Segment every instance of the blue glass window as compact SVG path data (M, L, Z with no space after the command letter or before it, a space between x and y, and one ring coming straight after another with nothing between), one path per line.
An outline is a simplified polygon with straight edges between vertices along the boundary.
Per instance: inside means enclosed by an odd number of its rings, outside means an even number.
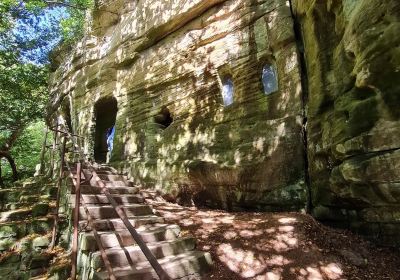
M229 75L222 80L222 87L223 85L222 92L224 106L228 106L232 104L234 100L233 101L234 89L234 85L231 77Z
M268 95L274 92L278 91L278 79L276 70L274 66L270 65L266 65L263 67L262 74L262 81L264 89L264 94Z

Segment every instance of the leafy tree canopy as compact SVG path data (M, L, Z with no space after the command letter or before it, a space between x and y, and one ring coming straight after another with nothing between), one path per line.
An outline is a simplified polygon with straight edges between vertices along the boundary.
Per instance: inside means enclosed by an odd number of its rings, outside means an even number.
M83 28L86 10L91 7L93 0L0 0L0 157L6 157L11 163L12 158L8 158L12 154L12 147L28 125L42 118L45 112L44 108L47 101L48 56L50 51L61 42L68 44L72 44L83 35Z
M58 1L42 0L0 0L0 48L11 51L21 59L26 62L32 62L42 64L48 63L48 53L61 41L68 44L72 44L83 35L83 29L86 10L92 6L92 0L62 0Z

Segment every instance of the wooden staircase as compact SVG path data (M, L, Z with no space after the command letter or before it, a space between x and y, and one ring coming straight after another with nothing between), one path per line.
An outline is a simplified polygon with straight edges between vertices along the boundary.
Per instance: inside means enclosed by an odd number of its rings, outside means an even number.
M175 224L167 224L162 217L155 215L151 205L146 204L144 197L140 189L127 180L126 176L119 175L112 168L105 166L97 167L96 172L117 203L122 206L123 211L167 274L173 279L200 279L201 275L209 270L212 263L210 254L206 252L195 251L196 243L194 238L190 236L181 236L180 227ZM99 187L97 187L95 180L81 184L81 194L92 219L95 228L100 238L102 246L112 267L114 279L122 280L127 279L159 279L156 273L114 209ZM79 246L78 271L79 279L113 279L105 268L104 261L92 230L87 220L87 212L80 206L79 213L80 227ZM71 205L75 205L74 187L72 188Z

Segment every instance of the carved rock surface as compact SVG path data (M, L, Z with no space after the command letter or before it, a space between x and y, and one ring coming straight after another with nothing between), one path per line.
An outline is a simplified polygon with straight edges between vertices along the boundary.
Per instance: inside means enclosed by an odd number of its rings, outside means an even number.
M344 224L362 233L378 238L382 243L399 244L400 215L400 86L398 82L400 78L400 2L396 0L381 1L377 0L343 1L293 1L297 19L301 26L304 41L308 80L308 153L314 211L317 218L329 220L334 223Z
M111 99L117 102L116 129L111 164L130 175L137 183L157 188L188 203L194 198L197 202L228 209L293 210L304 208L310 192L314 215L333 224L344 225L391 244L396 242L400 228L400 83L400 36L400 3L396 0L287 1L283 0L176 0L116 1L104 0L97 3L85 38L62 59L54 54L55 70L51 77L52 99L49 112L59 109L75 132L85 137L83 143L87 154L106 158L104 148L106 140L97 140L96 128L111 126L106 120L98 121L103 116L109 116L106 103ZM266 95L261 76L266 65L275 69L279 87L277 91ZM233 87L233 104L224 107L222 92ZM307 149L304 140L303 127L307 128Z
M135 3L126 0L122 5L109 1L101 1L101 10L94 10L91 29L87 36L63 62L52 75L52 89L56 97L69 94L71 104L65 106L72 109L72 125L75 131L85 136L86 149L91 154L96 147L94 137L96 129L95 102L110 97L117 99L118 107L112 164L127 172L139 183L152 186L177 195L185 192L207 204L232 209L236 207L247 208L294 210L304 208L306 197L302 137L302 101L296 42L290 8L286 1L204 0L189 1L177 0L166 1L148 0ZM265 65L272 65L276 70L279 81L279 90L268 95L263 92L262 70ZM221 94L225 75L232 77L234 88L234 104L224 107ZM173 122L166 128L161 124L165 110ZM109 12L120 14L118 22L103 18Z

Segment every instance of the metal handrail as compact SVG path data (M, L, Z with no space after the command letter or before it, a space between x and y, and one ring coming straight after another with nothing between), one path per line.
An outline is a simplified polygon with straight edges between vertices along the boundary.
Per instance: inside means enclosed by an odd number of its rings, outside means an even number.
M62 144L61 152L60 167L61 165L57 184L56 207L55 211L56 211L55 215L54 220L52 235L51 244L50 248L53 249L56 243L56 239L58 226L59 218L59 208L61 192L62 179L63 175L63 168L65 161L65 160L66 138L64 137Z
M81 163L77 163L77 179L74 178L73 173L68 163L66 163L67 170L75 188L75 197L74 220L74 233L73 237L72 260L72 267L71 276L72 280L76 280L77 268L78 242L78 229L79 225L80 205L82 205L86 214L89 225L91 228L95 238L97 244L100 250L102 258L110 277L110 280L116 280L112 267L104 248L102 245L100 237L94 225L93 219L89 211L81 193L80 190L81 173L82 173Z
M80 201L81 195L80 191L81 175L82 170L81 167L81 163L77 163L77 178L75 183L73 180L73 184L75 187L75 198L74 217L73 215L74 221L74 226L72 250L72 267L71 276L72 280L76 280L77 268L78 243L78 233L80 209ZM64 143L66 139L66 137L65 136L64 139ZM70 172L70 173L73 178L72 172Z
M116 212L151 265L161 280L169 280L171 279L161 266L157 259L148 247L142 238L130 222L122 208L115 200L110 193L103 182L97 174L90 161L86 159L86 156L82 150L80 149L73 152L78 152L80 156L80 160L84 163L91 174L91 176L83 172L85 179L89 181L93 178L95 179L96 183L113 207ZM79 209L80 204L77 205L77 201L81 200L87 214L89 224L92 230L102 256L105 265L111 280L115 279L112 268L109 261L96 230L91 220L90 214L81 196L80 191L77 195L78 188L76 191L75 207L78 211L75 217L76 217L74 221L79 219ZM57 134L59 133L63 135L65 142L67 137L71 139L74 147L80 147L75 141L75 137L84 139L84 137L65 131L60 130L57 125L57 129L49 128ZM78 239L77 232L78 225L74 225L74 235L73 246L76 246L73 258L75 263L73 263L72 279L76 279L76 273L77 245ZM62 175L64 162L68 165L67 162L62 159L62 164L60 167L60 179ZM65 147L63 144L63 150L60 156L65 157ZM57 196L57 205L59 205L60 196ZM70 174L72 173L71 169L67 167ZM78 163L79 170L81 167L81 163ZM58 217L58 210L55 216ZM78 176L80 179L80 170ZM79 187L80 182L78 184Z

